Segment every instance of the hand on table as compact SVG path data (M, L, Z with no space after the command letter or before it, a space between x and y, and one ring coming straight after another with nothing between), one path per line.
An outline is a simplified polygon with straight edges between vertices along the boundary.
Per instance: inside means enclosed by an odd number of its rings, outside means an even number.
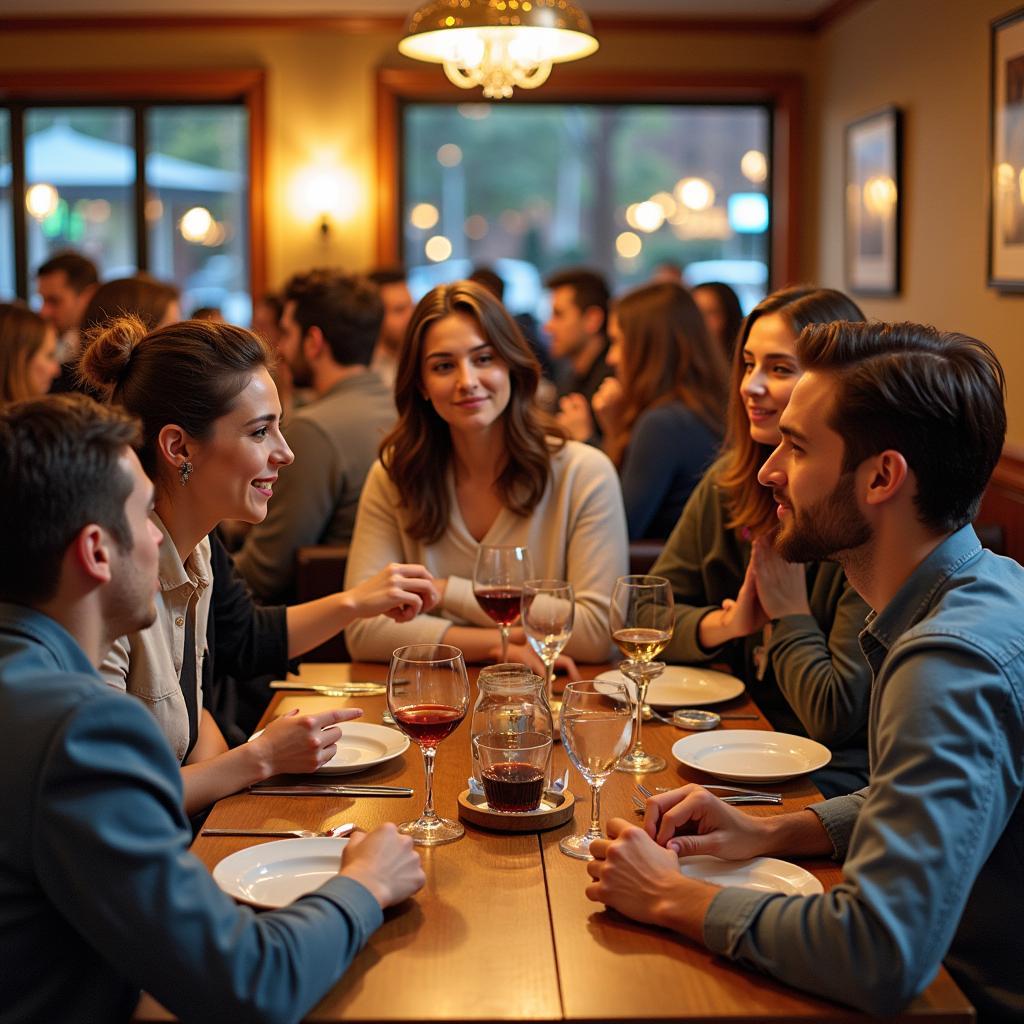
M283 773L302 773L314 771L334 756L342 730L335 726L362 716L362 710L357 708L343 708L310 715L300 715L297 710L272 721L250 745L261 758L265 777Z
M559 402L559 410L556 416L556 421L567 433L572 439L585 442L594 434L594 425L589 403L581 393L572 393L561 398Z
M392 563L347 592L357 617L367 617L384 614L399 622L407 622L422 612L428 612L440 602L440 594L429 571L423 565Z
M343 850L340 874L358 881L368 889L383 909L398 903L415 893L425 884L425 875L420 857L416 851L411 837L400 835L394 823L388 822L369 833L354 832Z
M709 855L731 860L741 860L764 854L766 847L764 819L748 815L717 798L698 785L689 784L677 789L656 794L647 800L643 827L645 834L659 845L674 851L680 856Z
M759 603L769 619L776 619L788 614L811 614L807 596L807 578L804 564L786 562L776 550L771 539L762 535L753 542L750 568L754 576Z

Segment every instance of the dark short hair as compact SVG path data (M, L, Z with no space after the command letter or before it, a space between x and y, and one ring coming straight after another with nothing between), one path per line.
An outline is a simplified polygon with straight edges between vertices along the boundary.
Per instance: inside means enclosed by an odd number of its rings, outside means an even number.
M575 303L581 311L591 307L600 308L605 315L606 321L610 297L610 291L604 276L598 272L587 268L567 268L549 275L544 282L549 291L561 287L569 287L573 289Z
M503 279L491 267L478 267L473 270L467 279L482 286L491 292L499 301L503 301L505 286Z
M837 322L806 327L798 339L798 356L805 370L832 374L837 379L829 424L844 440L844 472L853 470L866 458L889 449L902 453L917 482L915 504L920 521L935 532L948 533L973 520L992 472L1001 455L1006 429L1004 371L992 350L981 341L965 335L911 323L855 323Z
M365 275L371 282L379 288L391 284L406 283L408 276L406 269L400 266L392 266L390 267L382 267L373 269Z
M323 270L317 270L292 277L285 289L285 301L295 303L294 317L304 336L313 325L320 329L329 346L335 361L342 365L366 365L370 362L384 315L384 310L378 287L365 277Z
M121 552L131 550L133 540L124 507L134 482L118 463L127 448L139 443L138 421L119 408L105 407L81 394L64 394L12 404L0 412L0 493L6 495L0 506L0 600L33 606L52 598L58 589L63 559L69 545L84 527L93 522L108 530Z
M150 332L137 317L122 317L92 332L78 368L82 379L104 397L120 405L142 422L142 436L139 458L148 475L156 479L158 432L169 423L177 424L198 440L208 439L216 420L229 412L257 369L273 365L273 354L265 341L246 329L224 323L196 320L183 321Z
M98 283L98 273L96 265L89 259L83 255L72 250L67 250L59 252L40 265L36 272L37 278L59 272L63 272L70 287L79 294L89 287Z
M131 316L138 317L150 331L162 322L171 303L179 300L180 292L176 286L142 275L108 281L98 288L91 298L83 315L81 331L85 333L118 317Z

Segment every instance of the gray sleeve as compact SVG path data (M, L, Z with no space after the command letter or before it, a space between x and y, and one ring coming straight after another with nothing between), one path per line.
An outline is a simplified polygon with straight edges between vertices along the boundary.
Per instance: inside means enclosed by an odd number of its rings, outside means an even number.
M49 900L108 962L184 1020L297 1021L330 989L383 918L379 907L368 891L351 879L337 878L283 910L260 914L238 906L217 887L206 867L186 850L192 836L182 812L179 767L146 710L133 701L112 695L109 700L92 700L71 715L54 742L37 787L38 806L33 818L33 864Z
M242 549L235 557L236 567L257 596L265 602L279 601L289 593L294 581L296 553L299 547L318 544L334 512L338 488L335 449L318 424L302 418L296 418L287 433L287 440L295 455L293 464L282 468L269 503L266 518L249 532Z
M835 750L863 740L867 723L871 673L858 639L869 609L844 578L831 623L825 627L812 615L785 616L774 624L769 651L777 684L811 738Z
M852 824L842 883L824 895L807 897L723 893L716 897L704 929L709 948L806 990L879 1015L897 1013L931 981L948 949L977 876L1002 833L1019 796L1002 782L1014 758L1004 721L1007 685L998 666L961 644L925 651L890 652L879 703L870 791L845 800L862 803L854 821L855 804L830 801L816 809L840 852L841 838Z

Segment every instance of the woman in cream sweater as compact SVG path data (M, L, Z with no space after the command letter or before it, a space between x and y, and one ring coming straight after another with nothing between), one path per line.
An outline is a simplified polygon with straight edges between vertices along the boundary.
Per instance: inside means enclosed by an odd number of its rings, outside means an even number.
M479 545L527 545L536 577L569 579L576 594L575 630L565 653L578 660L600 662L609 658L608 605L615 578L627 572L627 536L621 492L615 468L603 452L564 438L544 420L534 401L539 375L538 364L503 305L472 281L435 287L416 307L400 357L394 392L400 421L382 445L382 456L370 471L361 498L346 574L346 586L355 586L389 563L415 562L426 567L441 590L441 603L431 612L401 623L382 617L351 623L346 633L349 650L358 660L386 660L403 644L444 642L462 648L468 660L479 661L498 656L499 632L474 599L471 581ZM521 632L514 631L510 657L529 659Z

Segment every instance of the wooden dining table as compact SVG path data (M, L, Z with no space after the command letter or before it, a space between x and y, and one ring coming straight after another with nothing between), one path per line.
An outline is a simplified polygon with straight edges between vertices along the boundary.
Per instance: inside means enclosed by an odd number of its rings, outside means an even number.
M587 865L559 852L559 839L589 824L589 789L580 775L570 768L568 786L576 797L575 820L545 832L509 833L466 824L462 840L421 851L427 883L417 895L385 913L385 921L338 982L306 1019L329 1022L568 1020L574 1021L743 1022L847 1021L871 1019L844 1006L812 996L723 959L670 932L633 922L586 899ZM414 743L399 757L356 775L333 776L323 781L414 786L412 799L238 794L217 802L205 825L220 828L323 830L348 821L368 830L386 821L400 822L418 816L424 796L422 759ZM466 789L471 767L468 718L437 750L434 798L439 815L457 817L457 794ZM950 1023L973 1021L975 1012L943 968L897 1020ZM310 712L348 706L362 707L365 722L379 723L387 705L383 695L338 696L282 690L271 702L263 723L295 708ZM672 743L689 733L653 720L644 724L644 747L666 759L667 769L641 778L649 787L714 782L710 777L682 766L671 756ZM355 681L384 681L384 664L307 664L291 681L326 685ZM614 771L602 791L602 822L614 817L640 822L631 798L638 777ZM765 815L801 809L821 798L812 783L805 777L763 787L783 793L783 806L753 805L746 813ZM227 855L266 840L250 837L210 837L199 834L192 851L211 869ZM759 716L753 721L724 722L722 728L772 729L747 692L714 710ZM828 889L842 880L839 865L826 859L797 860ZM142 996L134 1019L163 1022L174 1018L148 996ZM556 743L553 772L558 776L569 766L564 750ZM281 782L309 781L309 777L287 776ZM584 667L588 679L601 669Z

